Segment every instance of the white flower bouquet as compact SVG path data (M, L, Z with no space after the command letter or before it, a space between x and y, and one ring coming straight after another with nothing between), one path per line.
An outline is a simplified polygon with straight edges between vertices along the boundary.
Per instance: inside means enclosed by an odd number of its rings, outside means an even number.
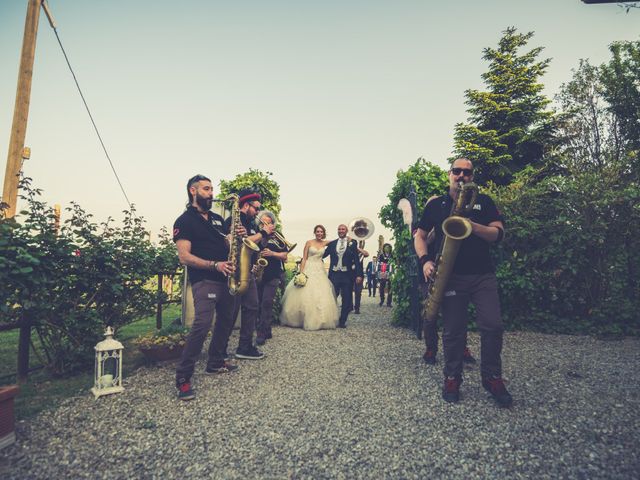
M304 273L298 273L294 278L294 285L298 287L304 287L306 284L308 278L306 274Z

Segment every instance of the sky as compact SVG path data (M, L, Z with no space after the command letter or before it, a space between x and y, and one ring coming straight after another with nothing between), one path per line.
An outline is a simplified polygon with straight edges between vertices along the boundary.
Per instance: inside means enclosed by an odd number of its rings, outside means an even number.
M154 236L164 226L169 228L184 209L187 179L197 173L210 176L217 191L219 179L229 180L251 168L270 172L280 186L282 231L289 241L300 244L293 253L301 256L303 243L312 237L313 225L324 224L333 239L338 225L363 216L373 221L376 231L365 248L376 250L378 234L389 240L392 233L383 228L378 217L398 174L422 157L443 167L452 153L454 125L467 119L463 91L483 88L481 77L488 64L481 58L483 48L496 46L502 32L511 25L521 32L536 32L528 47L544 46L542 57L553 59L542 81L551 99L583 58L596 65L609 60L608 45L615 40L640 40L640 9L627 12L615 5L587 5L578 0L326 0L321 2L306 0L157 0L153 2L49 0L58 32L126 193ZM50 205L78 203L100 223L110 216L120 220L127 205L90 122L54 34L43 12L40 17L26 144L33 151L23 170ZM0 153L7 155L27 0L0 0Z

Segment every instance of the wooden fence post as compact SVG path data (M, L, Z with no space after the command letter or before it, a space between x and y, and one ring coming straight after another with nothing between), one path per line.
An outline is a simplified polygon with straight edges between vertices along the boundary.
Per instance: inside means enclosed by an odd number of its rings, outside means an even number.
M156 327L158 330L162 328L162 299L163 287L162 289L163 281L163 274L158 272L157 302L156 321Z
M31 334L31 321L27 316L23 315L20 324L20 329L18 347L17 370L17 380L19 384L24 384L27 380L29 369L29 357Z

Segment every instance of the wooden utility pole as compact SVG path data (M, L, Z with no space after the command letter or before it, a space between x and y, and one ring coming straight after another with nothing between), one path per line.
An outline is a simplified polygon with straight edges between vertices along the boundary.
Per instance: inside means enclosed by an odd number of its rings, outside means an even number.
M19 174L21 167L30 101L33 67L40 10L43 0L28 0L28 5L23 40L13 120L3 187L2 201L9 205L5 213L6 219L15 216L17 203Z

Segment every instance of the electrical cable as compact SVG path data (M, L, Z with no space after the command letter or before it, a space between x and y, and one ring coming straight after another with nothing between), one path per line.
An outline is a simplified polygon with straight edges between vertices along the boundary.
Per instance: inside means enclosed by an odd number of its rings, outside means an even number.
M54 32L63 54L69 69L72 75L77 88L98 138L107 159L117 181L130 209L133 210L133 206L130 201L121 182L98 129L82 91L74 71L70 63L69 59L60 39L56 28L52 26Z

